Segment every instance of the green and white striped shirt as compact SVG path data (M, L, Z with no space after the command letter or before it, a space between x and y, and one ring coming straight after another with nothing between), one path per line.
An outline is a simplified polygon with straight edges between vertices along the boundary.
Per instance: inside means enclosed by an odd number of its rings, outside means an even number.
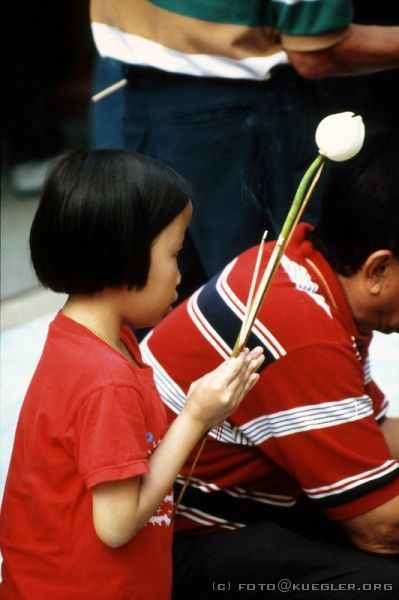
M91 0L92 31L99 53L128 64L155 68L170 72L190 75L261 80L268 79L273 66L289 62L285 50L308 51L323 49L338 43L345 37L353 15L351 0Z

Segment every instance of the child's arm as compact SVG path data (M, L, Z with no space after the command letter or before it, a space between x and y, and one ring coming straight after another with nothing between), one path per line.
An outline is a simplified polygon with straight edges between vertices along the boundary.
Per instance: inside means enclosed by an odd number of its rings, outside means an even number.
M245 395L255 384L260 376L256 372L264 358L261 347L253 350L235 359L231 359L193 384L190 388L184 409L172 423L161 442L149 459L150 473L143 476L96 485L93 489L93 517L95 530L99 538L110 547L118 547L130 541L152 516L172 486L179 472L192 448L205 432L222 421L235 410Z

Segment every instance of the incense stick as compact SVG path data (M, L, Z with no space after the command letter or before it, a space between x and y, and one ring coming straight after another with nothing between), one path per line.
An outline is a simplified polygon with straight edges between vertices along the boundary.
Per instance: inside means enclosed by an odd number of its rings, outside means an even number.
M260 245L251 282L245 314L240 332L231 355L236 357L244 348L265 296L295 227L299 220L317 183L324 165L324 159L320 154L306 172L300 184L289 212L284 223L280 234L267 265L261 281L255 293L254 292L259 272L267 231L264 232ZM191 480L193 473L207 440L207 434L205 434L199 447L174 507L173 517L177 511L183 496ZM302 197L307 187L308 189L304 198ZM313 175L313 181L308 182Z
M92 96L91 99L92 102L96 102L113 93L119 89L123 87L128 83L127 79L121 79L121 80L109 86L108 87Z
M174 517L177 511L185 491L191 480L192 475L207 440L208 432L204 434L198 450L195 456L187 476L177 499L175 502L172 514L172 517Z
M261 242L259 246L255 265L253 275L251 280L249 292L243 322L245 323L248 317L252 303L256 285L258 278L261 261L262 260L265 242L268 232L266 229L263 234ZM220 439L223 433L224 421L218 427L216 431L216 439Z
M254 295L256 284L258 280L259 270L263 254L265 242L268 233L267 229L263 234L261 242L259 246L256 261L254 270L250 286L244 318L243 323L247 321Z

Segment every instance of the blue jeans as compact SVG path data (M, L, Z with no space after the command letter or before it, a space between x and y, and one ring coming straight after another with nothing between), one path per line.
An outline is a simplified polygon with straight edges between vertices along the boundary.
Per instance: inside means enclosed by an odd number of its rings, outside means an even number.
M269 240L277 235L291 204L297 185L305 170L317 155L314 133L320 117L314 97L312 84L301 78L289 67L277 68L269 81L226 80L176 75L151 69L137 67L127 69L128 84L125 90L125 103L124 139L125 148L153 156L173 167L189 181L193 188L194 215L181 257L181 266L183 290L180 296L185 296L224 267L233 257L260 241L263 231L269 229ZM317 201L312 199L312 212L317 214Z

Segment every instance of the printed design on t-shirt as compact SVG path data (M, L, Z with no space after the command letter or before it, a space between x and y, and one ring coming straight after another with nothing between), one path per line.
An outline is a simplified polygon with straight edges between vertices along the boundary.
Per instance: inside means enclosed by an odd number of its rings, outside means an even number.
M171 492L167 494L159 507L153 516L149 519L148 524L160 526L169 527L172 521L173 507L173 493Z
M147 432L146 434L147 444L149 444L147 451L148 458L151 455L161 442L161 440L159 437L156 441L152 432Z
M173 507L173 493L172 491L167 494L154 514L148 521L147 524L169 527L172 521ZM148 456L150 456L161 442L161 439L154 440L153 432L147 432L147 442L151 444L148 450Z

